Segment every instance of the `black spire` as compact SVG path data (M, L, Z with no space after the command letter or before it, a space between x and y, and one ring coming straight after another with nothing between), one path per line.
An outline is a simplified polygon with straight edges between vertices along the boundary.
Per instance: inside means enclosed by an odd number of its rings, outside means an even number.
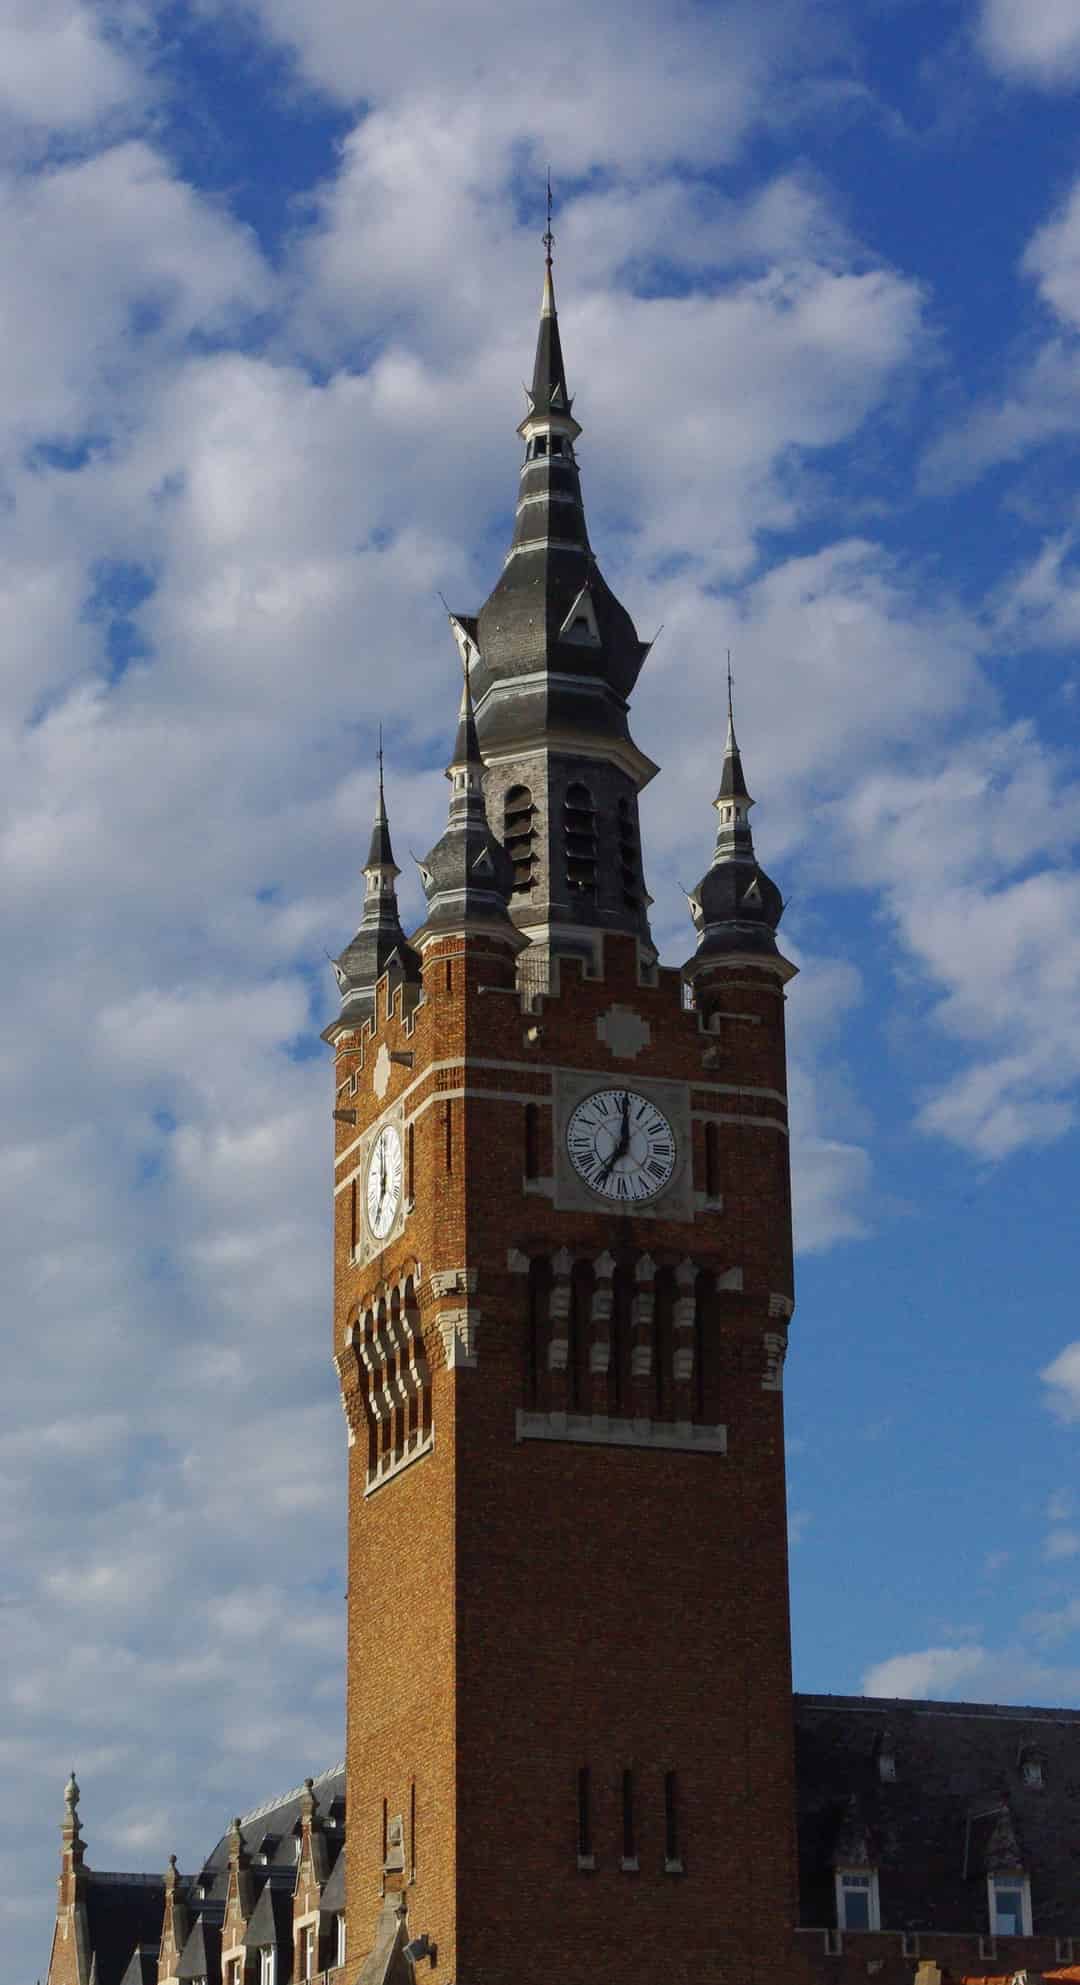
M466 666L453 755L445 773L451 785L447 829L418 867L429 910L418 938L474 927L495 927L519 947L523 942L510 921L507 906L513 883L513 868L508 854L489 828L484 798L483 773L469 674Z
M378 755L378 793L368 855L364 868L365 898L361 924L352 941L333 963L342 1001L340 1016L329 1031L336 1032L341 1026L358 1027L375 1013L375 987L380 977L388 971L394 979L418 980L420 963L407 943L399 918L395 884L400 871L394 860L385 800L382 741L380 728Z
M365 874L377 868L393 868L395 878L401 872L394 864L384 792L384 763L382 739L382 728L380 724L378 748L378 797L375 817L373 825Z
M572 402L567 385L554 295L552 250L554 239L551 229L551 185L548 179L548 223L545 235L545 274L532 385L527 391L529 406L526 419L518 429L521 433L530 419L553 413L570 418L572 411ZM576 423L570 420L576 433L581 432Z
M780 891L756 861L748 815L754 802L747 787L734 728L732 682L729 657L727 732L719 791L714 804L720 822L711 866L688 899L699 938L696 954L686 969L692 974L697 966L722 958L727 954L759 954L780 959L775 934L784 909Z

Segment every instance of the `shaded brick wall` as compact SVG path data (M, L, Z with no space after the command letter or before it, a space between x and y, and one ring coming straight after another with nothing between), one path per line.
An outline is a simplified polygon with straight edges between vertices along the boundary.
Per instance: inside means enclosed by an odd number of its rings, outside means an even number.
M346 1179L365 1131L402 1096L414 1125L415 1209L380 1259L353 1264L348 1189L337 1196L335 1333L341 1358L350 1321L374 1287L416 1267L436 1429L433 1452L365 1497L367 1450L362 1430L351 1450L348 1673L349 1951L367 1950L379 1901L383 1806L405 1818L410 1928L438 1941L440 1976L485 1981L596 1978L597 1955L701 1981L790 1959L795 1893L782 1395L768 1380L765 1337L785 1330L774 1303L792 1297L782 992L774 975L733 966L724 989L725 1018L708 1035L682 1004L677 973L640 985L634 941L608 939L602 981L564 962L559 991L530 1016L510 990L512 963L479 940L444 942L425 956L426 999L410 1021L381 1001L375 1033L337 1055L338 1104L357 1109L357 1125L337 1125L338 1180ZM527 1281L507 1257L559 1251L676 1263L686 1257L719 1277L741 1267L742 1285L711 1297L704 1327L729 1444L726 1455L516 1439L516 1411L523 1404ZM685 1082L694 1112L695 1188L704 1192L704 1117L715 1119L722 1208L688 1220L618 1216L601 1205L559 1211L542 1187L554 1164L548 1108L556 1069L595 1071L597 1084ZM447 1367L438 1317L456 1302L433 1294L432 1272L474 1270L477 1364ZM648 1023L651 1040L634 1059L614 1057L596 1027L615 1002ZM576 1779L589 1767L595 1871L577 1868ZM664 1778L676 1772L682 1875L664 1872ZM526 1099L541 1104L539 1191L523 1179ZM633 1770L637 1873L622 1871L622 1773ZM413 1061L393 1064L381 1099L371 1085L382 1043ZM446 1106L451 1110L451 1168L446 1164ZM415 1846L407 1836L415 1789Z

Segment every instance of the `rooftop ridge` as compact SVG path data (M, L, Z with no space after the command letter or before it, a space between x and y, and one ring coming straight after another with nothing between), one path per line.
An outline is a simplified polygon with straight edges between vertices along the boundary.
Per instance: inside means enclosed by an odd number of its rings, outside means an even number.
M87 1868L86 1873L92 1883L125 1884L137 1884L164 1887L164 1875L144 1872L105 1871Z
M1063 1723L1080 1722L1080 1708L968 1702L918 1698L912 1699L795 1692L794 1699L797 1705L841 1707L862 1713L879 1714L884 1710L909 1710L917 1714L976 1717L995 1717L1013 1720L1038 1720Z
M306 1786L306 1780L300 1785L280 1796L264 1802L239 1818L242 1828L303 1796ZM344 1760L314 1776L312 1783L317 1787L329 1779L344 1775L346 1767Z

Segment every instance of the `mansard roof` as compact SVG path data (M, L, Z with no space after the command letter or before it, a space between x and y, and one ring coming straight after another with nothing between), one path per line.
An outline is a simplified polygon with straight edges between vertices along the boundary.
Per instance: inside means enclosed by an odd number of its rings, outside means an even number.
M253 1863L252 1872L258 1875L260 1846L269 1839L268 1867L274 1876L287 1869L291 1883L295 1876L295 1838L298 1831L306 1786L302 1785L255 1808L240 1819L241 1840ZM336 1804L339 1811L345 1795L345 1765L341 1762L315 1778L312 1783L319 1817L326 1821ZM224 1900L227 1884L229 1847L229 1833L225 1831L204 1864L204 1872L212 1879L211 1895L216 1900ZM331 1851L339 1830L331 1828L328 1838Z
M97 1957L98 1985L122 1985L136 1947L159 1945L164 1906L164 1885L161 1876L118 1873L102 1873L86 1870L85 1894L89 1950Z
M795 1726L802 1925L827 1927L835 1922L834 1875L839 1865L877 1866L882 1929L974 1933L987 1927L987 1875L1024 1870L1030 1880L1033 1926L1040 1935L1075 1934L1075 1898L1080 1889L1080 1711L1004 1707L976 1704L796 1695ZM1026 1784L1022 1765L1033 1749L1043 1766L1041 1787ZM896 1778L884 1778L879 1767L880 1739L888 1731Z

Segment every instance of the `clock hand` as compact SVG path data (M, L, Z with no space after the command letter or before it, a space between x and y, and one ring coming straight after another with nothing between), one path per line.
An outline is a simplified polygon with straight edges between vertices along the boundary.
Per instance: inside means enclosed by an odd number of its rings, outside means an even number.
M615 1165L627 1152L630 1142L629 1117L629 1094L624 1092L622 1103L622 1120L620 1136L614 1150L602 1169L596 1184L604 1183L610 1176Z

